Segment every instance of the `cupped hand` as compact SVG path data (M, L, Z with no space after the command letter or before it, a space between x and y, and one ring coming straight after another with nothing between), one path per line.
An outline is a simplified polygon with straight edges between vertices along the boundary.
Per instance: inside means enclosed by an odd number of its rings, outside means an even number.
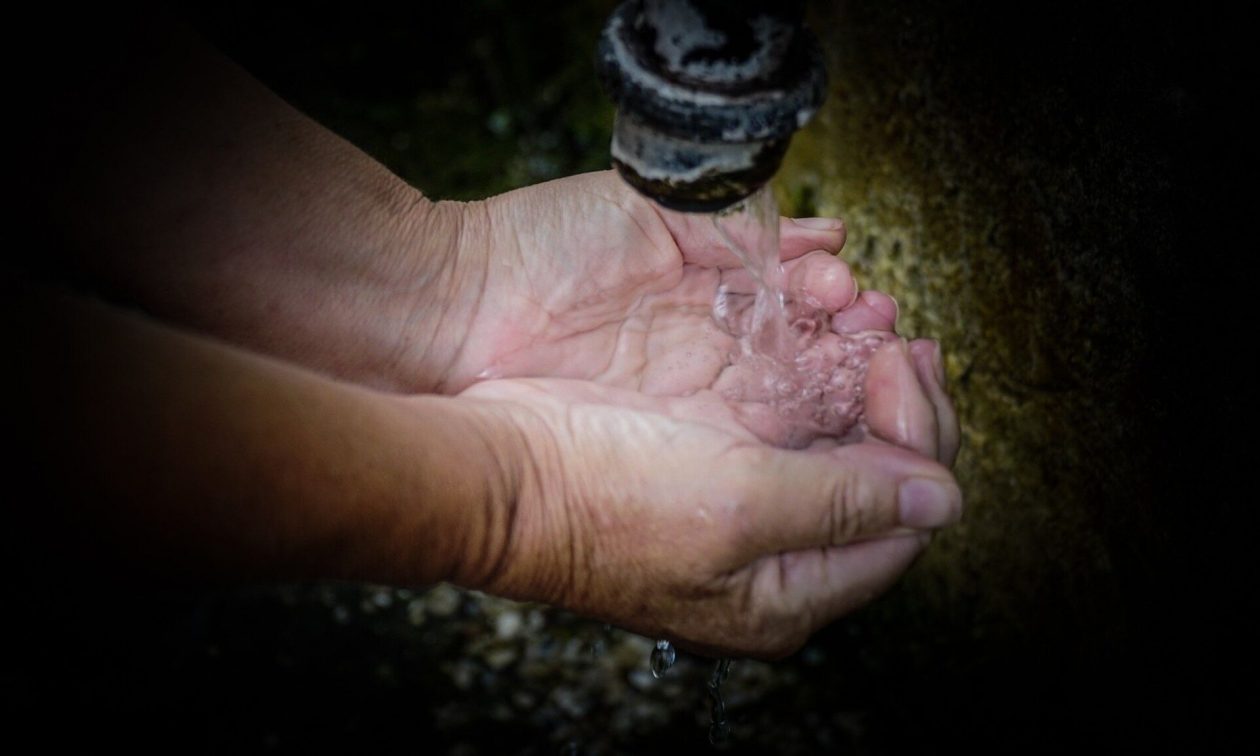
M546 602L702 653L774 658L791 653L819 628L881 593L907 568L928 541L931 529L953 523L961 513L961 495L947 468L923 455L882 442L786 451L763 443L744 427L730 405L713 393L668 398L574 379L500 379L477 384L462 393L515 432L521 452L512 467L516 493L505 547L491 558L464 569L462 583L508 597Z
M717 391L731 404L743 423L766 442L781 445L795 432L796 445L829 442L784 426L760 397L739 387L743 365L731 365L738 329L720 328L712 312L720 288L738 308L751 302L756 284L717 233L709 216L668 212L639 196L611 171L576 176L518 190L469 206L462 227L461 267L477 274L463 273L459 290L472 302L450 308L463 314L464 337L442 383L454 394L479 380L516 377L581 379L652 396L698 396ZM837 344L853 334L868 334L885 343L872 354L863 392L869 436L909 448L951 465L959 447L957 419L945 390L938 344L929 340L904 341L894 337L897 303L879 291L860 292L847 265L835 256L845 242L845 229L839 220L818 218L780 221L779 240L788 296L806 316L815 308L830 315L832 331L813 341L810 358L825 365Z
M844 226L830 219L782 220L779 233L789 296L801 311L822 310L830 317L830 331L813 342L823 361L836 343L859 336L874 339L864 388L864 433L844 439L811 436L808 450L780 450L784 436L759 396L741 394L731 355L736 336L715 322L712 308L720 287L746 307L756 286L714 231L710 219L660 211L607 173L575 177L501 196L473 208L483 219L464 238L491 252L482 260L482 283L463 347L447 376L447 386L488 404L523 440L511 534L501 559L469 575L469 583L496 593L553 603L700 651L771 657L792 651L817 628L872 598L894 581L924 547L932 530L958 519L962 500L948 468L958 451L958 421L945 390L938 345L930 340L906 341L895 336L896 303L884 294L859 291L846 265L833 255L844 243Z
M575 176L521 189L464 208L457 278L461 300L447 307L462 319L447 326L464 330L461 345L446 373L442 387L452 394L485 377L546 376L586 379L652 393L679 393L713 383L727 345L713 323L712 308L720 284L746 289L751 285L739 262L719 238L708 216L666 212L637 194L611 171ZM814 219L815 228L784 219L780 227L781 245L792 287L837 309L850 303L856 293L846 268L832 256L844 245L844 228L838 220Z

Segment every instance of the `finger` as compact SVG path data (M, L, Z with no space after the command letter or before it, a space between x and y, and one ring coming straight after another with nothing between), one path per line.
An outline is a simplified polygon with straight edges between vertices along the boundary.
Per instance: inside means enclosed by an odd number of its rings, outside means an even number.
M930 534L925 532L867 541L842 546L793 552L764 558L753 566L753 600L771 608L776 613L808 617L814 630L866 604L889 588L911 565L930 541Z
M960 446L960 430L958 417L951 400L944 388L945 377L939 342L928 339L918 339L910 343L909 347L914 360L919 381L936 413L938 438L937 449L937 459L946 466L952 466L957 456Z
M789 292L794 300L834 313L854 303L858 295L858 288L848 265L833 254L823 250L817 250L785 265Z
M922 387L907 344L903 339L897 339L879 347L871 358L866 380L866 399L865 414L869 429L874 436L932 458L938 456L938 422L935 408Z
M833 313L854 304L858 296L858 288L848 265L833 254L825 250L814 250L808 254L783 264L787 288L790 298L798 302L803 302L815 308L821 308ZM750 272L743 268L723 270L721 281L723 287L729 294L756 294L758 281Z
M779 234L782 260L790 260L815 250L823 250L833 254L837 253L842 249L847 237L847 230L842 220L833 218L811 218L793 219L784 217L780 219Z
M853 304L836 313L832 320L832 328L835 332L843 334L869 330L894 331L898 312L898 305L891 296L878 291L865 291L858 295Z
M687 213L658 209L658 213L673 237L686 262L707 267L737 268L743 265L737 254L730 249L711 214ZM794 259L814 250L823 250L833 253L840 251L846 239L846 232L843 222L837 219L798 219L780 218L778 232L781 261ZM773 238L773 233L766 233L746 218L735 217L720 219L727 235L747 243Z
M733 566L741 566L768 554L840 545L893 532L899 528L929 529L949 525L961 516L962 496L950 472L934 460L891 445L861 443L842 446L828 452L789 451L760 447L754 456L733 467L733 476L743 490L736 510Z

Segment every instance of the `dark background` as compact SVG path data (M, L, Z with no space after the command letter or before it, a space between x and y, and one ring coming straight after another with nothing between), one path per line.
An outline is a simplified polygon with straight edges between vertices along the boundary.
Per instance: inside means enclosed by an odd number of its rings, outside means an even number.
M1210 2L1160 11L1142 3L811 2L810 21L826 48L833 84L827 108L796 140L776 185L785 213L842 215L850 224L849 258L863 282L898 296L908 332L941 337L967 444L958 466L969 512L887 598L823 631L800 655L775 665L748 665L734 687L732 752L1056 752L1094 747L1222 752L1241 746L1251 706L1252 507L1251 303L1252 125L1238 110L1254 93L1240 19ZM356 750L456 753L649 752L666 746L705 750L702 663L687 659L673 688L642 682L643 648L623 635L551 610L513 607L477 596L341 585L186 590L96 581L88 564L75 584L44 584L28 559L16 576L7 620L22 636L4 684L14 723L60 722L37 733L50 741L135 743L173 751ZM467 199L606 165L612 110L599 94L590 63L594 39L611 3L474 1L400 11L357 5L326 9L219 4L186 15L203 35L285 98L435 197ZM25 83L54 92L70 69L36 57ZM525 618L528 630L490 643L505 613Z

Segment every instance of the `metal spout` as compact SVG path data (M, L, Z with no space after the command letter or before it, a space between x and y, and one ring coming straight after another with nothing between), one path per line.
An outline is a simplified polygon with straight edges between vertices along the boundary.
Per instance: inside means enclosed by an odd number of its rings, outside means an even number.
M604 87L618 107L611 149L613 164L629 184L664 207L691 212L713 212L745 199L770 180L779 167L793 133L807 123L826 97L826 74L818 43L802 24L803 2L798 0L627 0L610 15L597 46L597 69Z

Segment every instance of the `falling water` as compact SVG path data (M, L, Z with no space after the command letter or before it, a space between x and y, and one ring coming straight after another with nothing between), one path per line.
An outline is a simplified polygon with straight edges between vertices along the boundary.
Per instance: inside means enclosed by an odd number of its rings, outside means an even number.
M726 709L721 687L728 675L731 662L730 658L723 658L718 660L707 684L707 689L711 700L709 739L713 745L722 745L730 736L730 727L726 718Z
M764 425L754 430L766 441L798 449L823 436L845 444L865 436L864 385L871 355L891 335L879 333L839 333L832 329L832 316L818 303L789 297L781 256L778 207L771 190L767 186L744 201L711 216L718 236L739 260L753 283L753 293L745 286L720 285L714 303L714 320L737 341L726 370L715 386L729 402L757 402L769 407L777 421L769 431ZM711 701L709 738L716 745L726 741L730 731L721 687L729 672L730 658L719 659L706 687ZM659 678L673 665L677 653L668 640L658 640L651 656L651 673Z
M740 345L741 355L758 355L786 365L795 361L796 352L789 324L784 273L779 254L779 217L777 203L769 187L764 187L744 201L712 215L714 225L721 239L740 261L756 283L756 291L750 323L742 325L747 328ZM719 323L737 332L743 329L731 321L732 303L727 287L721 287L714 304L714 314Z
M774 422L762 421L760 427L750 428L766 442L790 448L803 448L819 438L828 438L844 444L864 437L864 385L871 355L891 334L868 332L850 334L833 331L831 313L802 292L789 292L781 259L778 209L771 189L764 188L743 202L712 216L717 234L740 261L755 285L755 293L723 283L714 301L714 318L721 328L737 339L728 366L714 388L733 403L755 403L769 410Z

